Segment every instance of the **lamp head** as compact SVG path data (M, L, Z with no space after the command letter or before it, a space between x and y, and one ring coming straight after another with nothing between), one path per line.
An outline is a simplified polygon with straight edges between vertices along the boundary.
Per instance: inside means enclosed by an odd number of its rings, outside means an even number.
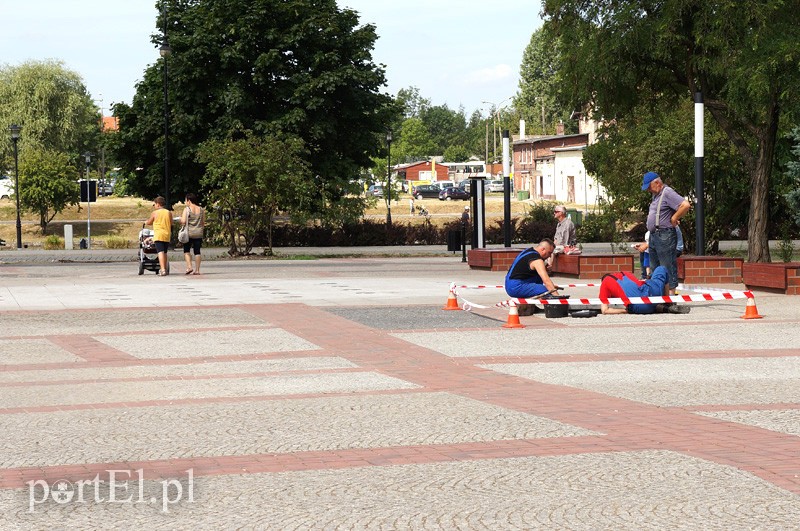
M391 130L389 130L388 132L387 130L386 138L387 142L391 142L392 140L393 139Z
M165 37L159 49L160 56L163 57L168 57L171 53L172 51L170 46L166 38L167 37Z
M18 125L14 124L13 124L9 126L9 128L12 140L16 141L17 140L19 139L22 127Z
M83 155L87 164L89 164L93 155L92 153L88 152L87 152L83 154Z

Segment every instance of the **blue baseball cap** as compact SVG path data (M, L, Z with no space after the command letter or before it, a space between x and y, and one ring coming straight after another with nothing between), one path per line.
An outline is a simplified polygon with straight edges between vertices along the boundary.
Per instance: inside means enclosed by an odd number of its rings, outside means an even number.
M646 172L643 177L643 181L642 190L644 191L648 190L650 183L655 180L659 178L658 174L654 172Z

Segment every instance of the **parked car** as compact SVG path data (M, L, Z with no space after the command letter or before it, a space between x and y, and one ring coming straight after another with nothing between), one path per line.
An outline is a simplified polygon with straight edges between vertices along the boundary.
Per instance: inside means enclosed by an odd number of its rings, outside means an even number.
M101 196L109 196L113 194L113 185L109 182L103 182L102 184L98 184L98 194Z
M383 197L383 185L377 184L370 186L367 191L367 196L382 197Z
M456 187L451 187L441 191L439 195L439 200L445 200L449 201L454 199L469 200L470 198L470 193L462 188Z
M488 192L504 192L504 180L490 180L485 182L485 190Z
M438 198L440 193L441 189L438 185L434 184L430 184L428 185L420 185L413 188L412 194L416 199L431 198Z

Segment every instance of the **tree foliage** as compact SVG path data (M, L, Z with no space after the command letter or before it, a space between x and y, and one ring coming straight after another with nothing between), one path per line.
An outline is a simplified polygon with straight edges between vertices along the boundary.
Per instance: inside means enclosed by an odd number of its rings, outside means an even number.
M225 139L231 132L248 130L265 137L284 133L303 139L312 174L320 179L330 197L336 200L346 194L349 180L359 175L359 168L370 166L370 156L380 154L382 145L375 140L386 131L394 110L390 96L378 92L385 83L384 70L373 62L371 52L377 37L373 25L360 25L356 11L338 8L334 0L200 0L194 1L160 0L158 6L167 8L167 37L173 53L167 59L170 137L168 149L172 192L198 189L204 168L195 156L197 146L206 141ZM131 105L117 105L114 110L120 121L118 157L125 170L140 168L136 185L138 194L154 196L162 189L164 149L164 106L162 89L165 60L160 59L146 71ZM327 203L320 193L308 207L320 213ZM159 44L163 36L156 34L152 42ZM164 20L159 16L158 27L162 29Z
M46 60L42 61L29 61L17 66L0 66L0 124L6 134L11 123L22 126L18 152L22 154L29 149L44 149L67 153L77 168L80 154L96 145L99 135L99 113L85 87L79 74L66 68L61 61ZM4 155L7 161L12 149L10 142L0 142L0 155Z
M38 216L42 234L46 233L48 223L68 206L78 204L80 197L80 189L77 181L78 175L74 164L66 153L42 148L28 148L21 153L19 167L19 179L20 203L23 210L29 211Z
M281 213L299 212L306 209L312 197L310 186L311 170L306 160L308 155L302 140L296 137L279 138L273 137L260 137L248 132L242 139L210 140L205 142L198 151L198 160L206 166L206 172L200 184L210 192L207 197L208 209L212 219L227 239L231 255L246 255L250 253L259 233L267 233L268 254L272 254L272 232L275 216Z
M561 87L557 76L561 63L557 41L540 28L533 33L530 41L524 52L520 67L519 89L514 98L514 105L520 117L526 121L526 132L533 134L555 134L555 125L561 121L570 129L574 121L570 118L574 109L564 106L556 100Z
M748 252L750 261L768 261L768 201L776 144L782 120L794 121L800 95L800 12L795 3L780 0L732 2L700 0L669 0L653 3L630 0L590 2L579 0L546 0L543 8L546 32L557 42L561 60L557 81L566 89L560 100L607 120L624 118L643 100L674 102L679 99L690 99L695 92L702 91L707 109L734 146L749 178Z
M789 190L786 194L785 198L787 202L790 218L796 226L800 226L800 126L792 130L791 137L794 143L791 151L792 155L792 159L787 164L787 176L789 180Z
M648 171L656 171L669 186L694 201L694 160L692 148L694 127L692 101L683 101L677 107L640 105L625 118L607 124L600 130L598 142L588 147L584 153L584 162L587 172L595 176L613 201L611 207L618 219L632 219L627 213L646 211L651 198L650 194L641 191L641 175ZM749 198L744 168L728 138L713 122L709 121L705 129L704 142L707 152L704 163L707 244L712 251L717 250L719 240L730 238L732 230L742 228L746 223L746 205ZM691 210L685 221L684 229L692 223L694 214ZM693 240L693 234L684 230L687 247Z

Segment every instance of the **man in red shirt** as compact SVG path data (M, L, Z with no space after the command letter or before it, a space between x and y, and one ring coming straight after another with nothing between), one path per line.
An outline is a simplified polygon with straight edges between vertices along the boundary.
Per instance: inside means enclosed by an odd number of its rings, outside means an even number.
M630 272L611 273L604 275L601 282L599 298L604 301L613 298L631 298L654 297L667 295L669 288L669 274L667 268L663 266L658 266L653 271L649 280L643 281L638 279ZM690 309L688 306L683 306L660 304L629 304L622 308L611 308L608 303L601 303L601 314L619 314L632 313L637 314L668 313L689 313Z

